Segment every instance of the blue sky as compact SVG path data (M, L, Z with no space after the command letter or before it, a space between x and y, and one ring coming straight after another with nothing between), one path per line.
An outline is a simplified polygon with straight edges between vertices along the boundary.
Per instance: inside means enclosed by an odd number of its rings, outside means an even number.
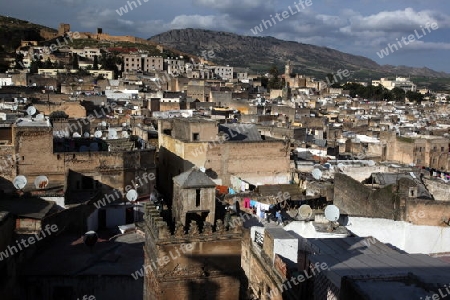
M450 2L446 0L344 0L311 0L312 4L294 15L289 14L287 18L257 34L271 36L281 39L328 47L349 53L368 57L381 64L403 65L429 68L450 73L450 62L448 58L450 51ZM97 27L102 27L104 32L116 35L131 35L146 38L165 31L182 28L198 28L231 32L252 36L257 36L250 30L261 24L262 20L269 20L271 15L285 11L290 6L294 9L294 0L187 0L180 1L170 0L161 1L149 0L134 0L139 6L130 11L126 0L22 0L10 2L2 8L2 14L57 28L59 23L70 23L73 31L95 31ZM380 50L417 31L421 33L421 26L435 22L438 27L412 42L382 58L377 55ZM128 12L120 15L116 12L123 6L128 6Z

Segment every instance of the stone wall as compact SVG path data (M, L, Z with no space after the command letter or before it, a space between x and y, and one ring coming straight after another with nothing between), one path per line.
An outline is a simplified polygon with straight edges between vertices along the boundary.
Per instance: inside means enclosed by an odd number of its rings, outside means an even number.
M195 299L239 299L240 289L240 282L243 276L243 272L240 263L242 230L239 223L228 231L224 229L222 220L217 220L214 227L210 224L205 224L202 233L195 224L191 223L188 233L185 232L181 223L176 224L173 234L152 203L145 206L145 229L146 233L145 256L145 267L147 271L144 281L144 299L150 300Z

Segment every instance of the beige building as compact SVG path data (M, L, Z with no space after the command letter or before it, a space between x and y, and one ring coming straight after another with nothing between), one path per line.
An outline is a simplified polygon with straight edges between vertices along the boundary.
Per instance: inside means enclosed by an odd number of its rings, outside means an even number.
M383 146L382 153L382 160L392 161L410 165L412 163L418 166L428 167L443 171L450 171L450 159L449 152L450 140L444 137L423 135L414 137L398 137L395 132L389 131L382 131L380 137Z
M160 172L159 186L172 197L172 178L194 167L204 168L206 172L217 184L230 185L232 174L254 184L282 184L289 182L290 174L289 153L284 142L279 140L262 140L257 130L251 130L244 124L232 124L236 126L223 127L220 135L216 121L196 118L186 119L182 118L160 120L158 125L159 141L159 168ZM244 137L249 137L245 140L237 140Z

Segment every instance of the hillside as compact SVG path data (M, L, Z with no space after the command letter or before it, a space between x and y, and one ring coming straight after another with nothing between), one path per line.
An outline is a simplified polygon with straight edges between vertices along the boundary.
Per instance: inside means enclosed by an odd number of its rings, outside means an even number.
M348 69L354 72L354 77L366 78L398 74L416 76L442 78L449 78L450 74L439 72L426 68L415 68L403 66L393 66L387 65L381 66L374 61L365 57L345 53L328 48L277 39L272 37L259 37L243 36L231 33L189 28L189 29L172 30L155 36L149 39L165 46L172 47L184 52L200 55L202 51L214 51L214 56L210 60L218 64L226 64L248 68L254 71L267 71L270 66L274 64L283 69L286 61L291 60L295 65L295 72L310 75L322 75L335 72L340 69Z

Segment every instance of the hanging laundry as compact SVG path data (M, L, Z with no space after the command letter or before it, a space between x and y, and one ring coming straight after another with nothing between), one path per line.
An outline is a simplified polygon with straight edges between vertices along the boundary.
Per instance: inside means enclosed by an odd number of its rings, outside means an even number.
M244 208L250 208L250 198L244 198Z

